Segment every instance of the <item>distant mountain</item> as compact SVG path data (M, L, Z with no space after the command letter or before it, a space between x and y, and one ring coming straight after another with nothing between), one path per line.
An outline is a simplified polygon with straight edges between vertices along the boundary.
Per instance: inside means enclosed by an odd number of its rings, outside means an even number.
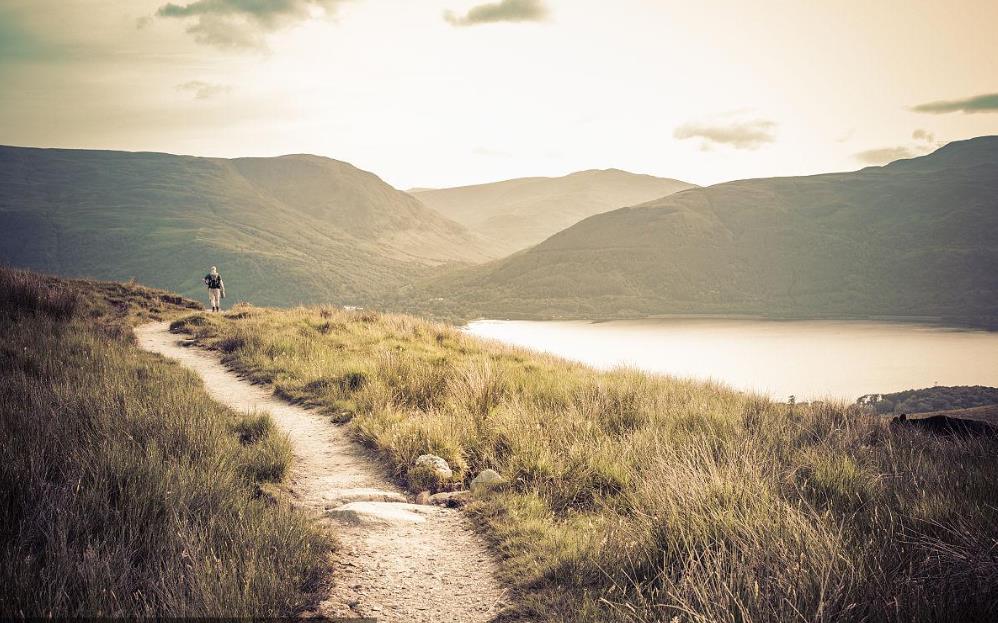
M426 205L495 243L502 253L511 253L533 245L589 216L668 195L695 186L682 181L630 173L615 169L582 171L558 178L536 177L515 179L493 183L445 189L410 189Z
M298 302L367 302L376 294L399 287L428 267L447 262L478 262L487 258L482 240L405 193L394 189L373 174L338 161L311 155L226 159L129 152L0 147L0 262L53 273L111 279L134 279L191 296L201 293L200 279L214 263L225 277L229 299L244 299L263 304L290 304Z
M619 317L675 313L761 314L772 316L843 317L854 315L935 316L998 323L998 137L983 137L949 144L930 155L847 173L737 181L683 192L637 206L590 217L528 250L498 261L445 275L409 293L410 307L463 316L522 317Z

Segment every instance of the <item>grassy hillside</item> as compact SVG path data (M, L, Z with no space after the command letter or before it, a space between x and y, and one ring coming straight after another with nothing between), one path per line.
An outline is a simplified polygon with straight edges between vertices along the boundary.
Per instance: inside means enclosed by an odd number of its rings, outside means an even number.
M0 439L0 617L130 616L289 616L309 605L324 574L329 543L308 520L284 504L270 504L256 494L261 485L281 479L292 457L288 441L270 428L268 419L238 415L211 401L197 377L133 346L129 325L137 320L172 317L196 304L163 292L118 284L67 282L0 268ZM258 434L241 444L239 431L252 429Z
M465 317L629 317L669 313L737 313L805 317L894 316L937 316L998 325L998 202L998 136L952 143L930 155L853 172L800 177L745 180L685 191L647 204L594 216L519 254L488 264L452 273L406 293L407 308Z
M446 458L465 485L480 469L495 468L505 479L499 489L478 493L470 509L502 559L503 577L514 587L518 613L528 621L992 621L998 614L998 473L996 439L938 438L917 430L896 430L857 407L830 404L784 405L715 385L623 371L600 373L584 366L471 338L451 327L402 316L319 307L280 311L243 307L223 316L192 315L174 324L221 353L231 366L285 396L318 405L378 452L404 482L415 457L428 451Z
M615 169L583 171L557 178L537 177L516 179L486 184L444 189L415 189L411 191L427 205L493 242L505 255L534 245L589 216L663 197L695 186L678 180L635 174Z
M487 258L475 236L367 172L331 159L302 155L267 158L216 159L151 153L0 147L0 262L52 273L122 280L134 278L144 283L203 298L200 280L212 264L220 266L231 299L283 305L310 302L365 303L374 294L399 287L429 266L449 261L479 261Z

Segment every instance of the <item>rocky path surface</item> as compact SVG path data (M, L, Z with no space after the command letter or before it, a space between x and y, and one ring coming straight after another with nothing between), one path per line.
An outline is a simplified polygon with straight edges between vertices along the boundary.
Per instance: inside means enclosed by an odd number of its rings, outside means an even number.
M277 426L289 435L296 455L289 482L295 502L333 525L340 546L335 555L332 591L320 605L318 614L330 617L368 617L384 622L435 621L473 622L490 620L501 610L503 594L495 578L495 562L459 511L447 508L412 504L401 490L393 485L382 468L345 434L344 428L317 414L273 396L265 387L249 382L223 366L215 354L193 346L182 336L170 333L167 323L150 323L135 330L141 348L175 360L203 377L208 392L218 401L240 411L268 411Z

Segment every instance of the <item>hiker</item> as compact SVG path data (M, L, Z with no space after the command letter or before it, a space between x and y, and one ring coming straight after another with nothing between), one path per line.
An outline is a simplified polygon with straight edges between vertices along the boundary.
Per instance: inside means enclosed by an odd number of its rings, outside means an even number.
M220 300L225 298L225 294L224 283L215 266L212 266L210 273L205 276L203 280L205 285L208 289L210 303L212 308L212 312L220 312Z

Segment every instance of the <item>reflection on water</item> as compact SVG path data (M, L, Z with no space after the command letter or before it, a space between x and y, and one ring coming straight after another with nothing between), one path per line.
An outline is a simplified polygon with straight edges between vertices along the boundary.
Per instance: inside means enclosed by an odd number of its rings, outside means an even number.
M800 400L835 398L851 401L866 393L883 393L935 385L998 385L998 332L950 329L914 324L844 321L785 321L693 319L658 319L593 323L582 321L504 321L482 320L470 323L465 330L475 335L554 354L602 368L626 365L652 372L722 381L737 388L757 391L785 401L792 394Z

